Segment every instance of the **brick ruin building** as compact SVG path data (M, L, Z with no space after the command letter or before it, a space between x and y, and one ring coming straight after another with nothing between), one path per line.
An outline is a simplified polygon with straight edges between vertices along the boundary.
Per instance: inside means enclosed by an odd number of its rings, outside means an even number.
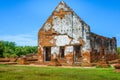
M62 65L66 65L83 64L89 64L95 62L97 62L103 59L106 61L108 61L116 59L117 53L116 51L117 47L116 43L116 39L115 37L111 38L103 37L105 36L98 35L92 32L91 33L90 26L83 21L71 8L66 5L66 3L62 1L59 4L52 13L51 15L44 24L41 28L38 33L38 59L40 64L44 64L48 65L53 63L53 66L55 61L60 64Z

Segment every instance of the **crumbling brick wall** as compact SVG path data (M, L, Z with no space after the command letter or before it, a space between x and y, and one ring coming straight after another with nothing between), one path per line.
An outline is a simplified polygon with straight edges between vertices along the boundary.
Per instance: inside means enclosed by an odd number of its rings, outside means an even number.
M114 38L108 38L101 36L95 34L90 31L90 27L69 7L62 1L55 9L51 15L47 20L39 31L38 34L38 59L39 63L44 64L53 65L57 65L58 62L58 65L72 65L76 63L88 64L92 62L96 62L103 58L102 51L100 51L104 49L104 58L106 58L106 60L110 60L115 59L116 51L116 39ZM78 48L80 49L75 49ZM105 57L108 56L110 57Z
M91 33L91 42L92 52L91 53L92 61L94 61L102 59L104 57L106 61L108 61L113 60L117 58L117 50L116 52L117 47L116 42L116 38L115 37L111 38L109 38L95 34L96 33Z

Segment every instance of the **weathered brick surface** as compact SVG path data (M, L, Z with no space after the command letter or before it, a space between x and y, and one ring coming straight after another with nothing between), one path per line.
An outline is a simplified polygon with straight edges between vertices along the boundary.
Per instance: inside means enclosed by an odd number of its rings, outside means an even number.
M9 62L11 60L8 58L0 58L0 62Z
M85 65L89 65L89 64L98 62L104 59L106 62L112 60L116 59L117 54L116 53L116 40L113 36L113 38L109 38L95 34L90 31L90 27L69 7L63 2L60 2L60 3L53 12L52 14L47 20L38 33L38 61L40 64L53 65L72 65L76 64ZM64 54L64 58L61 58L62 53ZM50 49L50 51L45 50L49 47ZM64 49L64 50L61 48L62 46ZM45 61L48 60L50 61Z

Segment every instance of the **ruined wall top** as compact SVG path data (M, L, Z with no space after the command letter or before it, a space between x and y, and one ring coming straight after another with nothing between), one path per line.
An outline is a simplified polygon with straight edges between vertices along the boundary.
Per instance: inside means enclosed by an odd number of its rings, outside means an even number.
M62 9L65 11L72 11L70 12L74 11L63 1L61 1L57 7L56 7L54 11L58 12Z
M100 39L107 40L111 40L116 41L116 37L113 37L111 38L100 35L96 34L97 33L90 32L91 37L102 38Z

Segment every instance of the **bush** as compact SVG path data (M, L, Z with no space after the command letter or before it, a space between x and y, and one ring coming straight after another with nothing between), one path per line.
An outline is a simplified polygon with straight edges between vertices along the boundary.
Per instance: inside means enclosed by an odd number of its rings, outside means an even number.
M17 54L16 54L4 53L3 56L5 58L14 58L18 57Z
M12 54L11 53L10 58L14 58L18 57L17 54Z
M111 68L111 65L105 64L100 64L102 65L97 65L96 68Z
M120 47L117 48L117 52L120 56Z
M120 59L120 54L118 54L118 59Z
M10 58L10 54L8 53L4 53L3 56L5 58Z

